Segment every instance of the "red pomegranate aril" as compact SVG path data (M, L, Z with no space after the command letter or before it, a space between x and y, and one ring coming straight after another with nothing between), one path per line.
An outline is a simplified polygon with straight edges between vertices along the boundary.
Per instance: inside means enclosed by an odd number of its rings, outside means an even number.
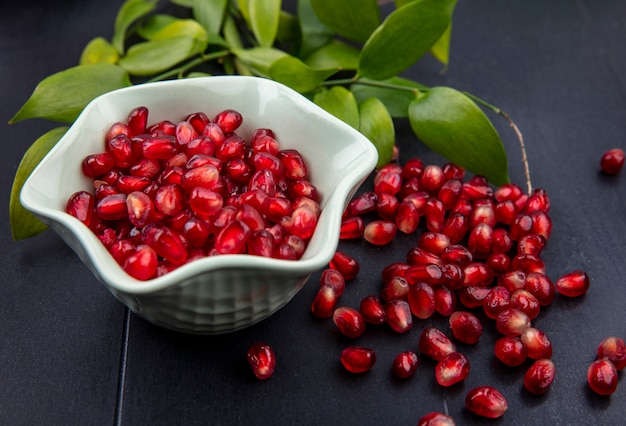
M539 302L537 298L531 293L524 289L520 289L522 290L517 290L511 294L510 303L512 307L518 309L523 312L526 313L531 320L535 319L539 315L541 307Z
M620 171L624 164L625 158L623 150L619 148L615 148L605 152L602 156L600 162L600 167L604 173L611 175L615 174Z
M232 179L237 182L247 182L250 178L252 174L252 168L242 159L236 158L227 162L224 168L226 175Z
M531 216L526 214L519 214L515 219L511 225L510 231L510 235L513 240L518 241L523 237L531 233L532 233L533 221Z
M336 308L333 314L333 321L341 333L348 338L356 338L361 336L365 331L365 320L359 311L353 308L345 306Z
M149 196L142 192L134 191L129 194L126 198L127 214L128 218L133 225L140 228L146 225L153 218L155 206Z
M411 311L417 318L424 319L430 318L435 313L435 297L433 288L429 285L423 282L418 282L410 286L407 298Z
M143 156L150 159L163 160L168 159L177 153L176 138L166 135L162 136L150 137L143 140L141 147Z
M265 220L261 214L253 207L247 204L243 204L239 209L235 218L244 222L248 225L253 232L258 231L265 228L266 224Z
M215 187L219 179L220 172L213 164L207 164L202 166L188 170L183 174L181 184L185 192L190 193L195 187L200 187L208 189Z
M383 193L387 193L392 195L396 195L400 191L402 184L402 177L400 173L392 172L388 172L383 174L379 173L375 179L374 186L374 192L377 194Z
M481 223L474 227L469 234L468 241L468 248L472 254L474 259L486 259L492 250L493 242L493 229L489 224Z
M558 279L555 284L557 293L567 297L578 297L584 295L588 290L590 286L590 280L588 275L583 270L576 270L565 274Z
M177 141L179 145L186 145L193 140L199 137L199 132L195 129L193 125L187 121L182 121L176 124L175 135ZM203 126L201 131L205 130Z
M408 251L407 256L407 261L408 265L412 266L423 265L435 265L440 267L444 265L440 257L418 247L414 247Z
M509 308L511 304L510 301L511 294L510 290L503 286L497 285L493 286L483 302L483 309L488 318L496 319L502 311Z
M152 238L145 242L152 247L158 255L175 264L181 264L185 262L187 258L187 250L180 234L166 227L161 227L152 234Z
M161 171L161 166L158 160L143 158L137 162L129 167L129 174L132 176L137 176L144 177L150 179L154 179Z
M158 261L156 252L150 247L146 245L139 245L134 252L129 254L124 261L123 266L124 271L136 279L144 281L154 277L157 269Z
M108 130L105 136L105 141L107 141L119 135L124 135L128 136L129 132L129 130L127 124L121 122L117 122L113 124L112 124L110 128Z
M466 217L459 213L451 213L446 219L443 228L441 232L449 238L451 244L457 244L463 240L467 234L469 230L469 221Z
M402 379L406 379L414 375L416 371L419 364L419 360L417 354L412 351L406 351L397 355L394 359L392 366L392 371L395 377Z
M455 426L454 419L450 416L440 412L431 412L421 417L418 421L418 426Z
M444 317L448 317L456 311L457 303L457 298L456 294L445 286L440 286L435 289L435 311Z
M407 301L399 299L395 299L385 303L384 306L387 324L397 333L403 333L409 331L413 325L413 320L410 307Z
M332 316L336 308L339 297L335 289L329 286L321 286L316 295L311 305L311 311L314 316L319 319L326 319Z
M151 183L150 179L143 177L137 176L121 175L118 180L116 186L119 191L125 194L128 194L135 191L142 191L148 187Z
M436 232L440 232L443 230L445 223L445 211L441 202L435 198L431 197L427 202L425 208L425 220L426 226L429 231Z
M296 199L300 197L306 197L315 201L315 202L319 202L320 198L316 187L312 183L305 179L300 179L296 180L291 180L288 184L287 192L292 199Z
M380 325L386 322L387 318L383 303L380 298L374 295L369 295L371 296L367 296L361 300L359 310L363 317L366 322L371 324Z
M251 233L249 226L245 224L245 222L238 220L234 220L224 227L216 237L215 244L215 248L219 254L237 254L242 252L246 245L248 239Z
M220 194L209 189L201 187L196 187L189 193L189 206L194 213L205 220L209 219L223 207L223 199Z
M424 169L424 165L422 161L418 158L410 158L405 164L402 168L401 173L403 178L407 180L414 177L420 178L423 173Z
M611 361L604 358L605 359L600 359L593 362L589 365L587 373L587 382L592 391L599 395L610 395L615 392L618 384L618 373L615 367Z
M485 299L491 290L491 287L477 286L464 286L458 290L458 298L462 305L470 309L479 307L483 305Z
M346 253L342 251L336 251L333 257L329 263L330 268L339 271L343 276L346 281L348 281L355 278L360 270L360 266L357 260L352 257Z
M217 148L215 141L211 138L206 136L202 136L192 140L185 146L183 148L188 158L192 159L191 158L196 155L214 156Z
M546 392L554 381L556 370L554 363L549 359L541 359L535 361L526 372L523 379L524 387L531 393L537 395L541 395Z
M363 236L364 226L364 222L362 218L357 216L350 216L342 220L340 231L340 239L352 239L359 238Z
M456 179L449 179L444 182L438 193L437 197L442 203L444 210L450 210L456 205L462 194L463 185L461 181Z
M253 150L253 152L266 152L273 155L278 155L280 148L279 144L275 138L273 132L268 129L256 129L253 134L251 141L251 147Z
M500 418L508 408L508 404L506 399L496 388L489 386L480 386L470 390L466 395L465 406L469 411L477 415L488 418Z
M213 121L217 124L224 133L231 133L238 129L242 123L243 119L242 115L238 112L232 109L228 109L221 112L215 117Z
M436 232L425 232L419 237L417 246L421 249L433 254L437 256L440 256L446 248L452 245L448 236L442 233Z
M103 220L119 220L128 218L128 215L126 203L126 195L122 194L115 194L106 196L98 201L96 204L96 213L99 218Z
M532 272L525 278L524 289L526 290L535 296L539 302L541 306L547 306L552 303L556 295L556 288L553 282L544 274L536 272Z
M397 232L397 226L392 221L374 220L366 225L364 229L363 236L365 240L374 245L380 246L389 244L393 239Z
M320 277L320 288L325 286L330 287L337 293L337 296L341 296L345 290L345 280L343 276L340 272L333 269L325 269L322 273Z
M520 254L531 254L529 255L539 256L546 244L546 238L539 234L528 234L520 239L517 246L517 253Z
M496 189L494 193L494 197L497 202L508 201L515 201L523 195L523 191L519 185L512 183L508 183L510 184L505 184Z
M504 287L511 293L517 290L525 288L527 277L526 272L519 270L515 270L513 271L507 272L499 276L497 281L497 285Z
M470 216L470 228L473 228L480 224L486 224L492 227L496 225L497 221L495 215L493 204L490 199L486 200L480 199L482 200L476 200L473 204L473 208L472 212Z
M147 108L143 106L132 109L127 118L127 124L128 128L129 136L134 136L146 133L146 131L148 116L149 112Z
M248 240L246 245L248 254L260 256L265 257L272 257L275 250L274 236L270 232L265 229L259 229L261 230L254 231Z
M531 212L530 214L532 222L531 233L535 233L543 236L546 240L550 237L552 230L552 222L549 216L545 212Z
M304 240L307 240L311 238L317 226L317 217L314 211L304 205L294 210L291 216L291 221L289 229L292 234L296 235Z
M243 204L247 204L255 208L258 212L267 211L269 203L270 197L267 193L261 190L252 190L244 193L239 196L238 199L237 207Z
M494 207L494 212L496 221L503 224L507 225L511 225L515 220L515 218L519 215L519 211L516 205L513 201L509 200L505 200L497 203Z
M419 282L425 283L431 286L441 284L442 277L442 273L441 268L434 264L430 264L426 265L416 265L412 266L405 271L405 278L411 286Z
M470 312L466 311L456 311L449 316L449 323L453 336L458 340L466 344L474 345L478 342L482 334L483 326L477 316Z
M393 276L392 278L386 281L381 289L380 294L382 299L386 301L397 299L407 299L410 287L409 284L405 278L401 276Z
M376 354L374 350L369 348L354 346L349 346L344 349L341 354L340 360L345 369L349 372L357 374L364 373L372 369L376 361Z
M106 145L106 149L111 155L114 160L115 166L119 168L127 168L132 164L133 158L133 154L130 140L127 135L121 134L107 141Z
M527 274L535 272L546 274L546 268L545 264L542 259L537 256L529 254L517 254L512 260L511 268L514 270L522 270Z
M536 188L528 198L525 205L524 210L525 213L541 212L546 213L550 210L550 200L546 190L541 188Z
M308 170L305 162L301 154L295 150L283 150L279 152L278 157L282 163L284 167L285 171L285 176L290 179L298 179L305 178L308 174Z
M227 138L223 143L218 145L215 152L215 157L216 157L223 162L236 158L243 158L246 151L246 144L245 140L238 136L234 135Z
M491 253L484 262L489 266L496 276L498 276L507 272L510 271L512 264L512 260L504 253Z
M613 363L617 371L623 370L626 366L626 345L623 339L613 336L611 336L603 339L600 343L597 349L597 359L601 359L605 358Z
M537 360L538 359L551 358L553 349L551 342L546 334L540 330L532 327L528 327L521 333L520 338L526 347L527 349L527 354L529 358Z
M434 327L427 327L422 332L420 336L418 345L420 352L436 361L440 361L451 353L456 352L457 349L455 344L441 331Z
M492 269L485 263L481 262L472 262L463 268L464 278L464 286L490 286L493 281L495 276Z
M98 177L110 172L115 165L115 162L111 154L107 152L86 156L82 163L82 168L83 174L89 177Z
M469 376L470 370L470 363L466 356L458 352L452 352L436 364L435 369L435 376L438 383L442 386L448 387L454 384L464 380Z
M95 197L90 193L86 191L77 191L68 200L66 207L66 212L79 220L87 226L90 226L95 208Z
M445 286L451 290L458 290L462 288L464 280L464 275L463 271L460 266L452 263L448 263L441 267L442 275L441 284Z
M428 192L424 191L419 191L408 195L401 200L413 203L419 212L420 216L424 215L426 211L426 205L431 196Z
M494 354L501 362L510 367L515 367L520 365L527 359L527 349L519 337L515 336L504 336L496 341L494 348Z
M400 262L396 262L386 266L383 270L381 274L382 282L386 283L393 279L393 277L398 276L404 278L405 272L410 266L409 264Z
M134 244L130 240L124 239L120 240L116 239L114 241L108 248L109 251L118 264L123 265L126 259L131 253L135 252L136 248Z
M426 191L431 193L435 193L440 190L444 183L444 176L443 171L441 167L436 165L427 165L424 169L422 174L420 178L420 186Z
M206 242L211 232L211 226L205 221L200 218L196 217L192 217L183 225L182 232L188 243L193 247L202 247Z
M395 218L395 222L398 230L405 234L410 234L416 231L419 224L420 218L419 213L417 209L413 203L409 201L403 201L399 207Z
M400 205L398 198L394 195L386 193L378 193L378 200L376 210L381 219L386 220L394 220Z
M184 193L181 187L175 184L167 184L158 188L155 194L154 204L159 211L164 214L170 216L174 216L182 211L185 206L185 198Z
M471 253L465 246L458 244L453 244L444 250L441 255L441 260L446 263L452 263L464 268L470 264L473 260L473 257Z
M527 314L515 308L508 308L499 313L496 319L496 329L502 334L506 336L518 336L531 326L531 321Z
M473 206L471 202L467 199L461 198L453 208L448 212L451 214L459 214L469 219L471 215L473 210Z
M403 199L412 194L421 191L421 189L418 178L411 178L405 181L404 181L399 192L396 194L399 199Z
M269 379L275 371L276 363L276 357L274 351L267 343L257 342L250 346L247 352L247 361L251 368L253 373L258 379L263 380Z
M378 202L378 195L373 192L366 192L352 199L349 203L347 209L350 215L355 216L361 215L375 210Z
M196 132L201 133L203 132L206 126L210 121L209 117L203 112L196 112L188 115L184 120L192 125Z

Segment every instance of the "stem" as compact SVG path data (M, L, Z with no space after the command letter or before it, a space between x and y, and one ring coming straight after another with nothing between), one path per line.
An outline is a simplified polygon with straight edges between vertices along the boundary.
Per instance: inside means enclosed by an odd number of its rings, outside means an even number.
M503 117L507 120L510 126L516 134L521 149L522 161L525 171L525 176L528 195L532 194L532 186L529 165L523 136L518 127L508 114L497 107L467 92L462 92L467 96L473 100Z
M422 89L419 89L415 87L405 86L378 81L361 79L356 77L354 78L339 79L333 80L328 80L321 83L322 86L329 86L351 84L358 84L367 86L376 87L394 90L405 91L413 93L417 95Z
M227 56L230 52L227 50L223 50L208 54L204 54L176 68L174 68L156 76L147 81L150 82L154 82L164 80L170 77L177 75L181 75L185 72L205 62L221 58Z

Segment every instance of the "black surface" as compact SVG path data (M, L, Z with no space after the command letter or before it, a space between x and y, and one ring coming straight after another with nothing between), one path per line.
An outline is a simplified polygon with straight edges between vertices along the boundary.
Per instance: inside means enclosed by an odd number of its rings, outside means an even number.
M0 424L414 424L425 412L449 410L459 424L621 424L626 414L626 384L622 373L617 393L610 397L597 397L586 388L586 371L600 339L611 334L626 337L624 243L626 179L623 174L610 178L598 173L599 156L610 147L626 147L626 2L619 0L535 0L517 1L477 0L459 2L455 16L450 70L442 77L439 64L427 58L406 74L430 85L444 84L474 93L510 113L525 134L534 186L547 188L552 200L553 235L543 255L551 278L581 267L591 276L591 291L583 298L568 301L561 297L534 322L553 340L557 377L550 391L540 398L527 394L520 383L525 369L505 369L495 361L490 351L497 333L488 325L478 347L459 346L469 357L473 368L466 382L444 390L433 381L433 362L423 359L415 376L408 381L395 381L390 374L391 359L400 351L417 348L418 333L430 323L446 328L445 318L420 322L406 335L397 336L384 327L372 329L354 343L377 349L378 361L374 369L364 376L351 376L341 370L337 357L348 341L338 336L331 321L319 322L309 316L309 307L317 287L317 273L291 303L269 319L247 330L219 337L192 337L160 329L131 314L96 281L73 253L51 231L24 242L12 243L8 221L8 202L12 178L23 153L38 136L55 125L39 120L2 127L0 238L2 254L0 268ZM85 43L97 34L109 37L119 2L4 2L0 16L0 119L6 124L43 77L75 64ZM356 306L363 296L378 292L378 276L383 265L402 258L414 241L405 237L382 249L342 243L342 248L360 258L363 271L358 279L350 283L341 303ZM502 419L488 422L469 413L462 407L466 391L481 384L495 385L508 397L509 409ZM273 377L264 383L253 379L243 356L251 342L266 341L275 348L279 363ZM397 131L404 159L414 155L441 165L444 160L417 143L406 122L398 122ZM523 183L523 171L515 138L504 120L491 115L506 144L513 181Z

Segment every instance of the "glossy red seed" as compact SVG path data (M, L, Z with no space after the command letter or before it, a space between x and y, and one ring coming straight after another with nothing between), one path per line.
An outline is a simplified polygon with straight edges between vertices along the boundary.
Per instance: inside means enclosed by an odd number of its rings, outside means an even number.
M409 179L415 177L420 178L423 173L424 165L422 161L418 158L410 158L405 164L402 168L401 172L404 179Z
M532 359L536 359L551 358L553 350L551 342L546 334L541 330L531 327L529 327L521 332L520 339L526 345L528 357Z
M419 360L417 354L412 351L406 351L397 355L394 360L392 364L392 371L395 377L399 378L404 379L411 377L416 371L419 364Z
M557 292L566 297L578 297L584 295L588 290L590 286L590 280L587 274L581 270L576 270L565 274L558 279L555 284Z
M467 311L456 311L449 316L449 323L453 336L458 340L466 344L475 344L479 341L482 334L483 328L482 324L476 315Z
M517 246L517 250L518 254L528 254L536 256L540 255L546 243L546 238L539 234L528 234L520 239Z
M616 368L610 360L606 359L600 359L591 363L587 372L587 382L592 391L600 395L610 395L614 393L618 384L618 374Z
M372 324L379 325L385 323L387 318L383 303L379 297L372 295L365 297L361 300L359 310L363 317L366 322Z
M600 343L597 349L597 358L601 359L605 358L611 361L614 365L617 371L623 370L626 366L626 345L623 339L613 336L611 336L603 339Z
M447 387L464 380L469 376L470 370L470 363L466 356L458 352L452 352L436 364L435 369L435 376L437 381L441 386L445 386Z
M445 317L449 317L456 310L457 302L457 298L456 293L452 291L445 286L440 286L435 289L435 308L436 312Z
M326 286L331 287L337 294L337 296L341 296L344 292L345 288L345 280L343 276L340 272L333 269L325 269L322 273L320 277L320 288Z
M383 193L387 193L392 195L396 195L400 191L402 184L402 177L400 173L396 172L392 172L380 173L375 177L374 186L374 192L377 194Z
M232 109L228 109L221 112L215 117L213 121L217 124L224 133L231 133L238 129L241 124L243 120L242 115L238 112Z
M472 262L463 268L464 276L464 286L482 286L486 287L491 285L495 277L493 271L486 263L480 262Z
M358 374L360 373L364 373L372 369L376 361L376 352L372 349L355 346L349 346L342 351L340 360L345 369L350 372Z
M518 309L523 312L526 313L531 320L535 319L539 315L541 307L539 302L537 298L531 293L524 289L520 289L522 290L517 290L511 294L510 303L512 307Z
M485 298L482 306L485 313L489 318L494 319L498 317L499 313L511 306L510 297L511 299L511 293L509 289L500 285L492 287L488 294Z
M417 247L414 247L408 251L407 256L407 261L408 265L412 266L427 265L435 265L441 268L444 264L440 257Z
M259 379L264 380L269 379L275 371L276 363L276 357L274 351L267 343L257 342L250 346L247 352L247 356L246 357L254 375Z
M539 212L547 213L550 209L551 203L548 194L546 190L542 188L536 188L528 198L526 204L524 208L524 212L528 213Z
M214 246L217 252L221 254L236 254L241 253L244 249L251 232L249 226L245 224L245 222L238 220L234 220L224 227L216 237Z
M435 313L435 297L433 288L429 285L423 282L417 282L410 286L407 299L412 313L418 318L423 319L428 319Z
M353 308L345 306L343 306L336 309L333 314L333 321L341 333L345 336L351 338L356 338L362 335L365 331L365 320L359 311Z
M508 404L506 398L496 389L490 386L480 386L470 390L466 395L465 406L468 410L477 415L488 418L500 418L508 408Z
M183 225L182 232L187 242L193 247L201 248L206 242L211 232L211 226L207 222L200 218L196 217L192 217ZM258 253L250 253L253 254L260 254Z
M314 316L319 319L323 319L330 318L333 314L337 305L339 297L334 289L328 286L322 286L318 291L311 305L311 311Z
M527 358L527 349L519 337L515 336L504 336L496 341L494 348L494 354L501 362L510 367L520 366Z
M206 220L210 219L215 214L223 207L223 199L221 195L214 191L201 187L196 187L189 193L189 206L194 213L200 217Z
M444 182L438 193L437 198L442 202L444 210L449 210L455 206L460 198L462 194L463 186L461 181L456 179L449 179Z
M505 287L509 292L513 292L519 289L523 289L525 287L527 276L525 272L520 270L514 270L503 274L498 277L497 284L499 286Z
M556 288L554 284L544 273L532 272L526 278L524 282L524 289L528 291L536 297L541 306L547 306L551 304L555 298L556 294Z
M455 426L454 419L450 416L440 412L431 412L421 417L418 421L418 426Z
M403 201L398 208L397 213L395 217L395 222L398 229L400 231L403 233L408 234L415 232L419 224L420 218L419 212L413 203L409 201Z
M398 198L394 195L386 193L378 193L378 200L376 210L381 219L388 220L394 220L400 205Z
M343 276L346 281L353 279L356 277L360 269L360 265L358 261L346 253L342 251L336 251L333 257L329 263L329 267L340 272Z
M409 331L413 325L413 320L410 307L407 301L399 299L395 299L385 303L384 306L386 317L386 322L395 332L402 333Z
M451 353L456 351L456 345L441 331L436 328L431 326L424 329L420 336L418 345L421 352L425 355L437 361L441 360Z
M129 254L124 261L123 266L124 271L136 279L144 281L154 277L156 273L158 261L156 252L150 247L146 245L139 245L134 252Z
M533 272L546 273L546 268L545 264L542 259L537 256L529 254L519 254L512 258L511 268L514 270L521 270L528 274Z
M530 327L531 323L530 319L526 313L514 308L508 308L499 313L496 319L496 329L502 334L506 336L520 336L524 331Z
M469 234L467 246L472 254L474 259L486 259L492 251L493 241L493 228L488 224L484 223L480 223L471 230Z
M625 158L623 149L615 148L605 152L602 156L600 162L600 167L604 173L612 175L617 173L623 167Z
M95 197L90 193L86 191L78 191L71 195L66 205L66 212L79 220L87 226L90 226L95 208Z
M111 171L115 164L115 162L111 154L107 152L102 153L90 155L85 158L82 163L82 170L84 175L90 177L96 177L101 176Z
M389 282L393 277L398 276L404 278L405 272L410 266L406 263L399 262L395 262L388 265L384 268L381 274L382 282L385 283Z
M432 196L426 203L425 210L425 220L426 226L429 231L436 232L440 232L443 230L445 223L445 211L441 202Z
M126 198L127 212L128 218L133 225L140 228L146 225L153 217L155 208L153 203L149 196L142 192L134 191L129 194Z
M444 265L441 267L442 275L441 284L447 288L451 290L458 290L462 288L464 280L464 275L463 271L460 266L450 263ZM440 289L438 287L436 290Z
M489 293L491 289L489 287L477 286L464 286L458 290L458 298L461 303L464 306L471 309L482 306L486 297Z
M386 301L397 299L402 299L406 300L408 296L409 290L409 286L408 282L404 277L400 276L393 276L388 280L384 283L380 291L381 298Z
M394 238L397 232L397 227L393 221L374 220L366 225L363 232L363 238L370 243L374 245L380 246L389 244Z
M441 260L446 263L452 263L458 265L462 268L464 268L469 265L472 261L473 257L471 253L465 246L459 244L455 244L450 246L443 251L441 255Z
M96 203L96 213L99 218L103 220L118 220L128 218L128 213L126 203L126 195L122 194L112 194L104 197Z
M554 380L556 371L554 363L549 359L541 359L535 361L526 372L523 379L523 383L526 390L535 395L542 395L549 389Z
M512 183L508 183L510 184L505 184L496 189L494 193L494 197L497 202L500 202L510 200L515 201L523 195L523 191L519 185Z
M443 186L444 182L444 176L443 171L441 167L436 165L427 165L424 169L422 174L420 178L420 185L424 190L432 193L436 193Z
M459 213L451 213L446 219L441 233L445 234L449 239L451 244L457 244L463 240L467 234L469 230L469 221L466 217Z
M411 285L421 282L427 284L431 286L441 284L442 277L442 273L441 268L434 264L427 264L425 265L416 265L412 266L406 270L404 276L408 283Z
M446 235L442 233L436 232L424 232L419 237L417 246L421 249L433 254L437 256L441 255L445 249L451 245L450 238Z

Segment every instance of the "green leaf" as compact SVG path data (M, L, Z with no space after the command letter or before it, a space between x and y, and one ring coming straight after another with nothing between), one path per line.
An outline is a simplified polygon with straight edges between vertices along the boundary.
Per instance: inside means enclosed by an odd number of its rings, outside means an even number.
M359 129L359 111L357 103L352 93L344 87L339 86L335 86L328 90L323 90L315 94L314 99L314 103L321 107L331 114L345 122L357 130Z
M334 39L317 49L304 59L304 63L313 68L338 68L344 70L355 70L358 66L360 50L339 40Z
M194 38L183 36L177 36L177 37L145 42L133 45L129 50L126 56L119 60L119 65L133 75L142 76L150 75L162 72L191 57L202 52L206 48L207 43Z
M197 21L190 19L177 19L153 34L151 41L157 41L169 39L182 36L192 38L202 42L208 42L208 36L206 31Z
M239 11L244 19L248 25L249 26L250 26L249 7L249 2L252 0L236 0L236 1Z
M206 77L211 76L211 74L204 72L194 71L196 72L192 72L186 75L185 78L193 78Z
M276 35L276 40L282 43L295 43L299 46L301 40L301 36L299 22L296 16L283 10L281 10L277 34Z
M258 48L242 49L233 49L232 51L241 62L252 69L260 75L263 76L268 76L271 65L276 61L288 55L287 53L278 49L272 48L256 47Z
M344 37L353 41L360 42L365 42L376 28L380 25L380 11L376 0L310 0L312 8L319 19L327 28Z
M49 151L60 139L67 132L67 127L59 127L48 132L37 139L26 152L19 165L14 179L11 191L9 208L12 237L16 241L32 237L46 230L47 226L38 219L21 205L19 199L22 188L24 183L38 164Z
M31 96L9 123L14 123L29 118L41 118L68 123L73 122L86 105L97 96L113 90L131 85L127 72L118 66L110 64L93 64L73 67L47 77L38 84Z
M395 5L397 10L398 9L411 2L415 0L395 0Z
M351 90L359 103L371 97L376 97L385 105L392 117L397 118L404 118L408 117L408 109L409 105L416 97L417 90L428 89L424 86L411 80L400 77L393 77L389 79L381 81L376 81L365 79L359 79L363 83L382 83L391 87L378 87L366 84L359 84L359 82L352 84ZM413 90L401 90L401 88L415 89ZM390 88L394 86L399 88Z
M261 1L255 0L249 0L248 5L248 10L251 29L261 47L272 47L277 34L282 2L281 0L265 0Z
M302 36L302 43L299 54L300 58L308 56L311 52L328 43L332 39L333 34L317 17L312 8L310 0L299 0L297 4L297 14L300 25Z
M114 32L112 40L112 44L120 54L124 54L124 45L128 28L138 19L146 15L153 10L158 0L127 0L121 7L116 17L114 28Z
M89 42L85 47L81 55L79 63L83 65L101 63L115 64L119 60L119 55L116 49L105 39L101 37L96 37Z
M157 32L179 19L173 16L169 15L162 14L158 14L149 17L139 23L136 27L136 31L138 35L146 40L151 40Z
M383 103L376 98L369 98L359 104L359 112L360 120L359 131L372 142L378 152L378 158L377 169L390 162L392 158L395 141L395 130L392 118Z
M448 65L449 61L449 51L451 38L452 24L451 22L444 32L434 45L430 49L430 53L439 61L446 66Z
M319 85L331 75L337 72L338 68L324 69L314 69L306 65L298 59L292 56L285 56L272 63L269 69L269 76L274 80L284 84L301 93L311 92L320 86Z
M210 34L219 34L220 32L228 4L228 0L192 0L193 8L193 18Z
M422 142L451 161L476 174L484 176L495 185L501 185L509 182L508 170L506 153L498 133L481 109L469 98L457 90L446 87L435 87L422 94L409 105L409 121L414 132Z
M391 13L366 42L362 51L358 71L361 76L379 80L386 79L399 74L411 66L428 51L431 46L439 39L449 25L457 0L415 0Z

